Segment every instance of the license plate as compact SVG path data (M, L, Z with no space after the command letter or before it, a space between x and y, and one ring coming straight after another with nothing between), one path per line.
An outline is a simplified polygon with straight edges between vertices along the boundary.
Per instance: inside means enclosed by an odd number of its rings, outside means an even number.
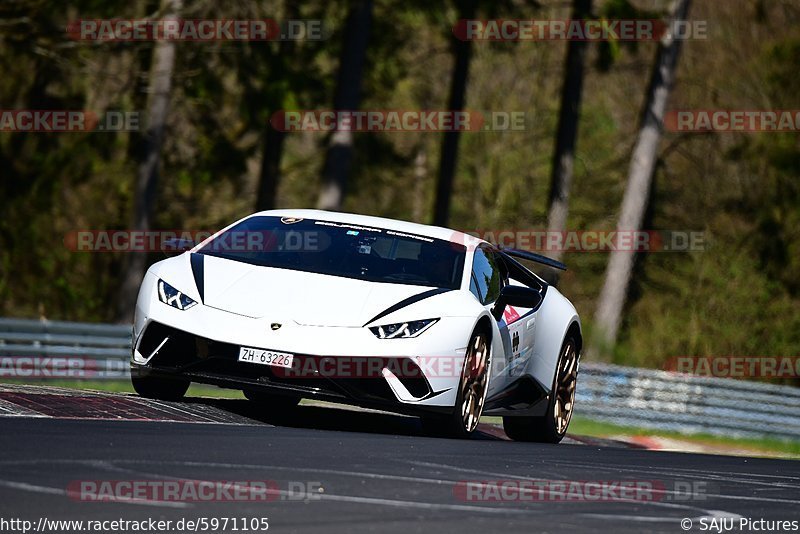
M238 361L278 367L289 368L292 366L293 358L292 354L254 348L245 347L241 347L238 359Z

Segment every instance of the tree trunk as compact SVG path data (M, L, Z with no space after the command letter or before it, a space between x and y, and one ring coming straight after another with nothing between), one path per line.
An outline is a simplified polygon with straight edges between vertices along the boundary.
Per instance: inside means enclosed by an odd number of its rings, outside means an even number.
M264 136L264 142L255 207L256 211L275 209L278 187L281 180L280 166L283 153L284 142L286 138L286 132L274 129L268 119ZM279 43L275 70L285 76L293 59L295 40L284 40ZM299 6L290 0L287 4L287 19L299 19ZM273 102L273 107L270 111L269 117L280 108L283 102Z
M548 232L562 232L566 231L569 203L569 196L574 170L574 162L584 78L585 65L588 43L580 40L570 40L566 59L564 84L562 90L561 105L555 150L553 158L550 191L548 203ZM572 17L573 21L587 19L591 16L592 0L574 0ZM547 268L544 273L547 281L553 285L558 283L558 271ZM550 257L560 261L564 255L561 249L549 253Z
M335 110L355 110L359 109L361 83L372 20L373 0L356 0L348 14L344 30L344 40L340 61L334 105ZM353 132L348 130L336 130L331 137L327 152L322 174L322 189L316 206L321 209L341 210L352 159L353 145Z
M280 171L280 164L282 157L284 141L286 136L286 133L273 128L268 124L266 128L262 160L260 170L260 176L256 202L256 211L268 210L274 209L276 204L277 190L281 178Z
M682 42L667 35L660 44L643 111L639 135L633 152L628 181L617 226L618 231L639 231L646 211L662 132L663 120L669 96L673 86ZM611 253L595 319L596 332L594 336L595 349L606 350L616 342L631 276L635 254L633 250L619 250ZM678 21L686 20L692 0L674 0L671 27Z
M416 222L423 222L425 218L425 213L427 210L425 194L425 185L428 179L427 158L426 147L424 143L420 143L416 150L416 155L414 161L414 178L413 193L412 220Z
M164 131L168 110L174 67L176 45L174 41L163 40L156 42L153 49L149 84L146 125L147 129L144 135L144 147L137 174L134 203L134 218L132 229L136 231L146 231L151 229ZM147 263L147 254L143 251L129 253L128 260L119 295L117 316L120 321L130 321L133 315L138 289L144 274ZM182 0L162 0L161 11L164 19L177 19L182 6Z
M446 131L443 137L433 219L433 224L439 226L447 226L449 219L454 177L457 161L457 156L460 131ZM468 40L464 41L458 40L455 45L455 54L453 72L451 81L448 110L454 112L463 110L465 105L465 95L472 49L472 42ZM477 0L461 0L459 8L459 19L474 19L477 8Z

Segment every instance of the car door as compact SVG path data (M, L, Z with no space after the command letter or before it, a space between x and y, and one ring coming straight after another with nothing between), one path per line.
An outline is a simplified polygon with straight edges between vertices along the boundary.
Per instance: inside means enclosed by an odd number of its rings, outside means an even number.
M503 371L504 375L508 377L508 382L512 382L523 375L528 361L532 356L536 332L536 324L538 313L538 309L507 306L502 317L511 340L510 355L507 366ZM507 281L512 285L526 286L525 284L512 278Z
M493 309L501 290L508 283L507 276L501 259L490 247L481 246L476 249L473 259L470 290L479 302L489 311ZM497 330L494 331L499 335L499 342L493 340L492 347L491 365L492 369L488 393L490 397L494 392L502 389L508 382L507 370L514 360L515 350L519 351L519 345L521 338L518 327L509 328L513 323L512 318L515 311L509 305L500 321L496 321Z

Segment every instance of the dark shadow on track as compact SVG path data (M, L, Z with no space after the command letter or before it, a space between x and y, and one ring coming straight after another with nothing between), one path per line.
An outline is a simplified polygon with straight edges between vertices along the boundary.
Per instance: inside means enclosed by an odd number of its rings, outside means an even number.
M417 417L372 411L365 411L347 406L338 407L334 404L321 406L311 405L302 405L286 410L271 412L268 407L243 399L219 399L196 397L184 399L184 403L198 403L207 405L250 420L282 427L409 436L439 438L445 437L423 426L421 420ZM568 434L562 443L566 444L578 444L601 447L644 449L643 446L613 439L572 435ZM509 441L501 427L482 422L470 440Z
M188 404L199 403L210 405L222 410L256 421L282 427L398 435L408 436L441 437L424 429L419 418L410 416L397 415L372 411L360 411L332 406L316 406L302 405L289 409L283 408L279 411L271 412L268 406L247 400L232 399L187 398L184 402ZM481 440L500 440L500 438L478 430L472 439Z
M268 405L242 399L224 399L208 397L189 397L178 402L150 400L134 394L71 389L49 386L0 384L0 415L81 419L152 421L192 423L213 423L255 425L262 424L291 428L420 437L443 438L434 426L424 425L415 417L328 403L277 409ZM482 423L471 440L504 441L508 439L500 426ZM605 439L568 436L563 443L632 448L631 444Z

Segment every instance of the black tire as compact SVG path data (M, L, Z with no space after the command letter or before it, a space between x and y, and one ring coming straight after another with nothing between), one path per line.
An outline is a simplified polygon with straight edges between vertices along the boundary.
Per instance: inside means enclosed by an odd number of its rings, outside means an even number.
M190 380L152 376L139 376L133 375L131 378L132 385L135 391L142 397L159 400L172 401L178 401L183 398L190 385Z
M438 436L462 439L470 437L477 427L484 406L490 375L491 352L490 347L490 334L483 329L474 331L470 338L469 345L462 370L456 402L452 413L444 416L436 415L423 416L422 421L424 432Z
M556 444L560 442L566 434L573 411L579 360L580 356L577 351L577 343L572 336L565 340L561 348L554 382L546 414L540 417L503 417L503 425L507 436L516 441L548 443Z
M275 409L291 409L298 405L301 399L298 397L293 396L272 394L257 390L245 389L243 392L244 396L253 403L263 404Z

